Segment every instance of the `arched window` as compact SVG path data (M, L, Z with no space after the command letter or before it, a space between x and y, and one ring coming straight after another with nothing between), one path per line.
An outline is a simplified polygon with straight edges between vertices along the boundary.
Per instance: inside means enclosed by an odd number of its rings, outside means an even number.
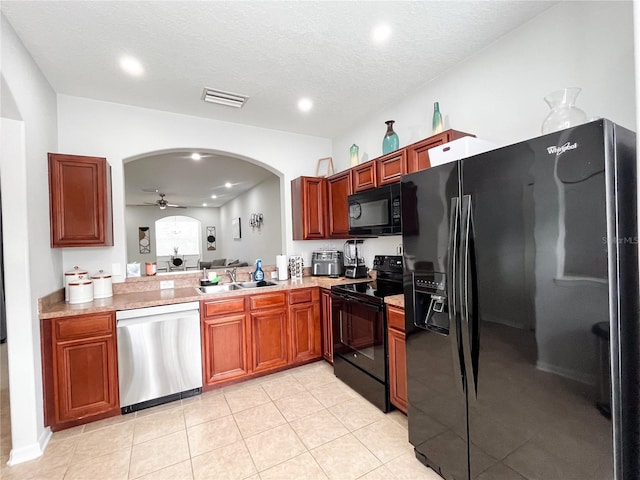
M185 216L170 216L159 219L155 222L156 238L156 255L161 256L184 255L200 255L201 249L201 223L199 220Z

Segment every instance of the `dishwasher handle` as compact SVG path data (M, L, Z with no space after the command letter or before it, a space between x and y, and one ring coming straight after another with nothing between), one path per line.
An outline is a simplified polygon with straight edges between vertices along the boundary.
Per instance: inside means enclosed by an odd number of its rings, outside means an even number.
M183 321L193 320L200 321L199 311L194 310L177 312L138 317L133 317L116 320L117 328L124 328L136 325L157 323L160 322Z

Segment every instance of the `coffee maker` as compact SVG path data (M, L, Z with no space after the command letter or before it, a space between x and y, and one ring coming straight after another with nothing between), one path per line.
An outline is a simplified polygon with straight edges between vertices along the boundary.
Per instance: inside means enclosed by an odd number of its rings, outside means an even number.
M344 274L346 278L351 278L353 279L366 277L368 269L365 265L364 258L361 251L364 240L347 240L344 245L343 257L344 263Z

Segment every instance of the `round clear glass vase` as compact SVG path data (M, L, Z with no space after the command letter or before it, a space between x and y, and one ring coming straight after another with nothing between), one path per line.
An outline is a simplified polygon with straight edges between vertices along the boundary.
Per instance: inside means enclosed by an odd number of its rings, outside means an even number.
M551 111L544 120L542 126L542 133L546 134L587 122L587 116L585 112L575 106L576 99L581 90L579 87L569 87L551 93L544 98L545 102L549 105Z

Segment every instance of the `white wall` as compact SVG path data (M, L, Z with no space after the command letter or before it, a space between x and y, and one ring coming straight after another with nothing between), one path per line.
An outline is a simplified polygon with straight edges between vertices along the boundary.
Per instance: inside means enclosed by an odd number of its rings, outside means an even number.
M280 206L280 178L274 176L260 183L250 190L230 201L221 207L220 224L218 232L222 247L220 256L230 260L237 259L241 261L246 261L249 265L253 265L256 259L261 258L264 265L275 265L275 256L283 252L284 244L283 244L281 216L283 210ZM241 219L241 239L232 239L231 220L238 217ZM264 220L261 228L252 228L249 221L252 213L262 213Z
M9 463L16 463L40 456L50 436L50 430L44 428L41 371L40 324L37 311L37 299L61 286L62 271L60 250L50 249L47 152L57 150L56 99L54 92L4 16L0 15L2 95L3 100L10 98L11 111L6 114L3 106L1 135L0 178L3 197L3 243L5 266L6 299L10 400L12 428L12 449Z
M105 156L112 166L112 184L114 219L114 248L102 248L66 249L63 253L63 264L65 269L77 264L92 271L105 265L126 263L126 244L124 208L123 160L147 153L176 149L192 149L217 152L257 163L283 178L281 189L281 221L284 226L287 252L292 248L291 234L290 181L301 175L314 174L318 158L327 157L331 149L330 140L176 114L165 112L62 95L58 95L59 151L63 153ZM114 276L115 281L123 279Z
M395 119L394 129L399 137L401 147L430 136L434 101L438 101L445 120L445 127L467 132L500 145L505 145L540 135L541 124L550 110L542 98L553 91L569 86L578 86L582 88L576 104L591 117L604 117L635 131L636 123L632 2L561 2L521 27L504 36L496 42L411 94L403 101L382 110L333 140L333 162L337 172L349 168L349 148L354 143L359 145L361 160L370 160L381 155L382 139L386 130L385 120ZM389 241L368 240L368 247L376 253L391 254Z

